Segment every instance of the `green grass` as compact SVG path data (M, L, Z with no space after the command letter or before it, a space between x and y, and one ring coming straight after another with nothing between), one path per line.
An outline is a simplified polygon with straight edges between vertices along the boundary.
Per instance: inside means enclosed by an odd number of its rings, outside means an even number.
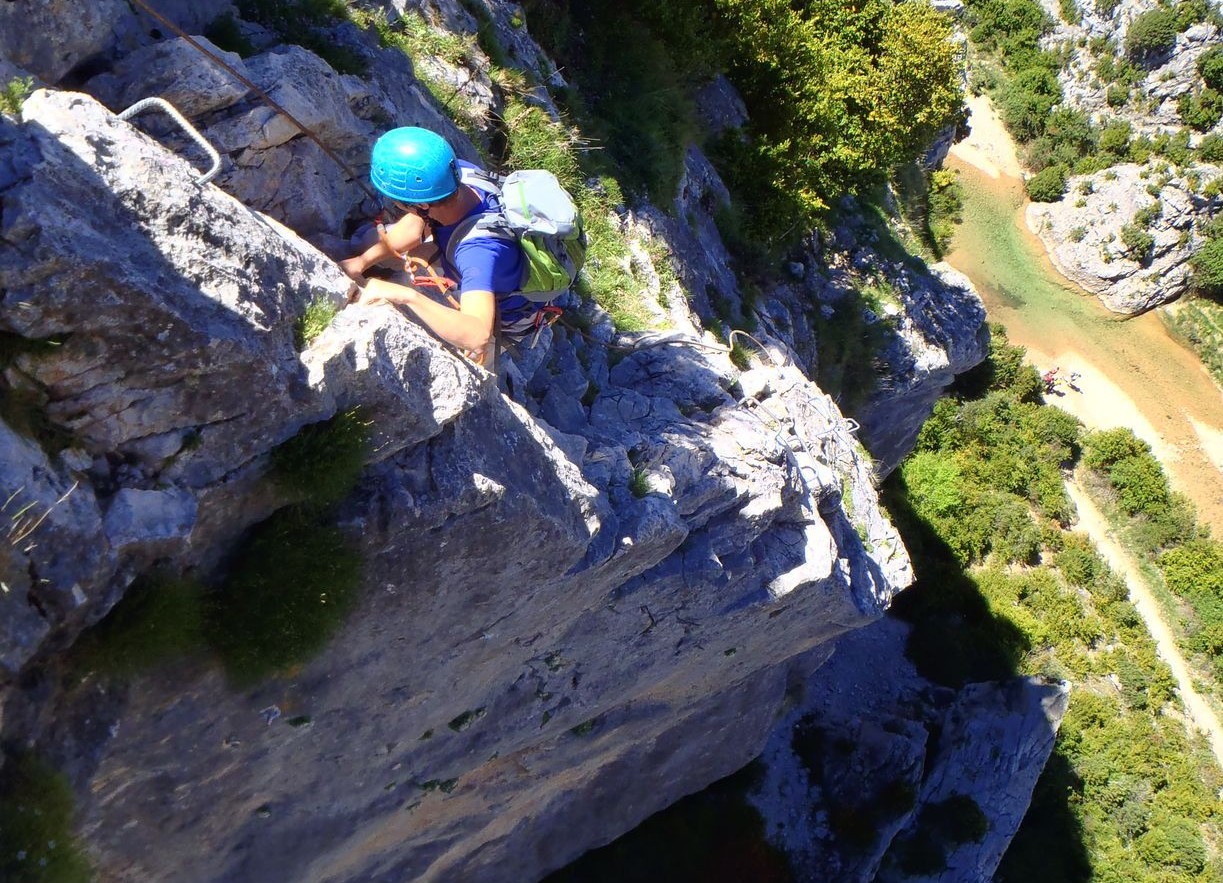
M478 47L476 39L469 35L453 33L431 27L417 10L410 11L391 24L383 10L370 11L354 5L349 11L349 16L360 28L376 30L381 47L399 49L414 62L414 72L417 78L464 132L478 145L481 141L480 134L486 120L462 97L462 87L458 87L430 74L420 62L427 58L437 59L451 66L476 66Z
M123 676L145 671L174 658L204 649L203 631L202 588L193 580L164 576L148 576L136 581L103 620L83 634L73 646L72 657L75 668Z
M1183 341L1197 354L1216 382L1223 384L1223 304L1206 298L1190 298L1183 301L1172 310L1160 310L1159 314L1163 322L1176 337Z
M327 327L339 312L339 307L328 296L320 295L311 301L295 324L294 332L297 349L302 352Z
M328 420L304 426L295 436L276 447L270 454L269 477L276 486L311 506L321 508L338 502L348 495L359 480L368 452L370 422L363 415L358 407L337 414Z
M73 832L74 802L72 793L66 778L30 753L6 755L0 774L0 879L14 883L90 883L92 876L88 863L76 843Z
M239 550L223 587L205 598L205 639L220 659L233 685L245 687L307 661L321 650L342 625L356 602L361 570L361 555L350 547L338 529L319 524L298 510L282 510L253 528Z
M24 100L32 93L34 86L34 78L26 77L17 77L8 81L0 92L0 113L12 116L19 116Z

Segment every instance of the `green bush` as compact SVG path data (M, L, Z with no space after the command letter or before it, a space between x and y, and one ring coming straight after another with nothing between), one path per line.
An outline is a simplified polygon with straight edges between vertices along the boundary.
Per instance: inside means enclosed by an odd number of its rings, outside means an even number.
M1187 819L1169 817L1160 819L1135 841L1135 848L1139 856L1149 864L1172 868L1189 875L1199 874L1206 868L1208 856L1206 847L1196 826Z
M1191 281L1193 288L1203 294L1213 297L1223 297L1223 237L1206 241L1190 258L1190 264L1193 270Z
M340 501L354 488L363 470L368 453L370 423L362 414L359 407L337 414L328 420L304 426L296 435L273 449L270 456L269 477L278 487L313 506L324 507Z
M1067 177L1068 171L1065 166L1057 165L1045 169L1029 178L1026 183L1026 187L1029 198L1035 202L1055 202L1060 200L1065 194L1067 187Z
M1209 133L1202 139L1197 148L1199 157L1207 162L1218 163L1223 162L1223 136L1216 133Z
M1155 243L1155 238L1137 223L1123 225L1120 231L1120 239L1124 247L1124 253L1127 258L1136 262L1144 264L1148 261Z
M1131 458L1151 455L1151 448L1146 442L1140 439L1128 428L1115 428L1089 432L1083 435L1083 464L1089 468L1100 471L1106 471L1120 461Z
M238 54L241 58L247 58L255 54L257 50L243 32L240 25L230 11L215 18L204 30L204 36L220 49Z
M1150 455L1130 457L1116 462L1109 471L1110 481L1118 493L1118 501L1125 511L1132 514L1156 511L1166 505L1170 496L1166 478L1158 462Z
M23 104L34 89L34 79L29 77L22 78L18 77L8 81L0 92L0 113L15 117L19 115Z
M1174 10L1162 8L1156 8L1140 14L1131 21L1125 37L1125 49L1128 56L1138 61L1146 61L1164 55L1174 47L1179 29L1179 20Z
M1215 46L1200 55L1197 60L1196 65L1198 72L1206 86L1217 91L1223 92L1223 47Z
M1124 107L1128 103L1130 96L1130 89L1120 84L1110 84L1106 90L1106 102L1110 108L1116 109Z
M1103 127L1099 135L1098 146L1101 152L1112 155L1120 159L1125 158L1129 150L1132 133L1132 126L1128 120L1113 120Z
M72 791L64 777L45 763L27 753L6 756L0 772L0 879L17 883L88 883L93 878L89 866L77 845L73 833L74 801Z
M297 509L281 510L251 530L235 557L225 584L205 599L205 638L222 662L233 685L246 686L308 660L319 651L340 627L356 602L361 566L361 555L349 547L339 529L320 525Z
M77 666L112 674L125 675L147 670L174 658L197 651L203 647L201 589L194 581L166 576L150 575L136 581L103 620L81 635L73 648L73 660Z
M1111 16L1119 4L1121 0L1095 0L1095 7L1100 16L1107 18Z
M968 795L955 794L939 802L925 806L919 815L918 825L944 842L955 845L981 842L989 831L989 822L976 801Z
M1177 105L1179 115L1185 124L1200 132L1206 132L1213 128L1223 117L1223 94L1208 86L1195 93L1182 96Z
M1055 70L1041 65L1020 72L1001 88L998 98L1004 123L1014 136L1021 141L1029 141L1043 134L1052 109L1062 101L1062 89Z

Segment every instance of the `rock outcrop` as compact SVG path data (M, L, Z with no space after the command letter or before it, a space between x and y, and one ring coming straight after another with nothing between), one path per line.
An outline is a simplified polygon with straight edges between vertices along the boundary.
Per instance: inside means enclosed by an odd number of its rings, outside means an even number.
M666 345L632 352L612 367L584 343L557 337L554 364L602 359L602 389L590 404L546 402L565 372L519 375L566 429L539 424L499 392L492 378L447 352L391 308L349 308L299 356L292 325L311 299L336 297L345 286L337 269L296 236L210 186L195 185L195 171L81 94L40 92L26 103L22 125L3 124L14 172L5 178L2 324L11 340L56 342L9 365L4 382L38 400L61 442L45 449L10 433L5 470L47 519L34 526L11 572L31 575L5 594L9 671L45 672L10 688L4 722L56 760L77 785L85 844L100 873L115 879L531 879L751 758L769 731L793 661L815 646L875 618L912 575L896 534L877 512L869 467L835 408L774 345L748 379L721 353ZM157 560L209 569L244 529L283 502L260 479L269 451L304 425L360 403L376 422L376 449L361 486L339 517L365 556L362 602L340 636L304 669L239 693L202 660L141 677L125 688L91 678L52 690L45 659L115 603L132 577ZM650 492L629 490L635 469L648 478ZM547 837L548 818L565 825L566 837ZM63 558L66 544L93 554ZM747 386L758 406L738 402Z
M0 389L0 472L13 528L0 556L0 730L62 768L75 788L82 845L106 880L418 880L529 881L631 828L651 813L741 767L760 752L794 688L820 666L834 638L874 621L912 576L905 550L878 505L873 482L900 462L941 390L986 355L985 315L976 294L949 270L886 258L863 226L812 242L786 283L745 298L712 218L727 192L707 159L692 148L674 212L622 207L615 218L667 334L618 335L600 309L584 306L585 333L558 327L502 365L500 385L390 308L347 308L304 349L297 324L312 303L340 303L348 281L311 243L339 256L346 223L370 213L360 188L369 138L390 122L431 126L474 160L477 148L439 109L404 55L341 23L328 33L372 63L369 78L338 74L316 54L261 34L256 55L225 58L312 129L348 170L252 94L204 67L187 44L155 30L128 6L99 6L93 33L49 29L45 46L0 46L0 57L52 83L69 76L117 112L157 83L224 154L216 185L197 186L187 143L147 118L133 128L81 93L36 92L18 125L0 116ZM253 686L235 688L206 654L194 651L156 670L119 679L78 665L67 651L153 567L217 582L248 532L294 501L267 477L273 452L303 428L360 407L374 434L361 482L332 518L364 560L359 601L338 635L312 660ZM879 332L878 385L857 412L873 461L836 404L807 378L833 359L821 328L843 308ZM548 82L560 77L506 4L494 4L491 22L517 60ZM708 329L723 315L758 320L742 370ZM474 85L481 120L500 110L500 97L483 78L440 63L428 75ZM906 765L915 790L927 789L915 743L881 751L874 766ZM420 5L433 25L476 29L463 4L442 0ZM221 3L163 10L195 31L230 8ZM688 299L653 269L652 242L665 241ZM868 283L891 292L877 311L859 305L854 292ZM744 110L734 102L712 114L734 127Z
M1067 194L1060 202L1031 204L1026 215L1029 229L1043 240L1054 265L1065 277L1097 295L1109 310L1134 315L1177 299L1189 290L1190 268L1187 261L1201 240L1196 228L1209 220L1219 201L1200 196L1202 186L1220 175L1219 167L1190 158L1171 171L1168 162L1155 160L1141 167L1127 162L1101 172L1070 177ZM1203 87L1196 63L1202 54L1220 42L1220 30L1212 19L1190 25L1177 35L1174 47L1159 57L1143 61L1140 81L1133 86L1110 83L1100 73L1100 59L1117 61L1132 21L1161 6L1151 0L1122 0L1103 13L1091 3L1075 5L1077 21L1067 22L1056 0L1042 2L1054 26L1041 45L1068 54L1059 75L1066 107L1082 111L1099 125L1124 120L1136 136L1166 136L1178 133L1190 144L1199 144L1203 135L1188 130L1177 109L1181 99ZM1162 211L1135 224L1134 214L1156 203Z
M957 692L922 680L901 651L908 627L897 620L886 619L840 638L801 702L774 733L762 755L764 774L752 795L775 841L785 843L800 881L942 881L991 880L1027 808L1031 792L1051 752L1068 701L1068 685L1019 678L1007 683L970 684Z
M1057 271L1097 296L1112 311L1135 315L1177 298L1187 290L1191 270L1188 261L1202 240L1197 224L1223 207L1223 197L1204 195L1202 185L1223 175L1216 165L1198 165L1189 175L1173 173L1166 164L1150 163L1143 166L1126 163L1092 175L1073 178L1070 192L1058 203L1029 203L1026 216L1028 227L1041 238Z

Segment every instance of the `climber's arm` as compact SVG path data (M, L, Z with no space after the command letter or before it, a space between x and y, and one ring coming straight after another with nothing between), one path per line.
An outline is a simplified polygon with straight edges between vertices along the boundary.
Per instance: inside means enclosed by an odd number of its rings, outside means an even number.
M423 219L414 213L408 213L395 223L385 228L385 238L380 236L379 240L360 254L342 261L340 265L346 274L358 282L364 281L363 275L366 270L382 261L395 256L395 252L402 254L408 254L419 248L425 236L425 224Z
M364 305L389 303L406 307L425 325L443 340L462 350L470 352L483 352L491 341L496 307L492 291L479 290L463 292L458 309L439 303L409 287L372 278L359 293L358 303Z

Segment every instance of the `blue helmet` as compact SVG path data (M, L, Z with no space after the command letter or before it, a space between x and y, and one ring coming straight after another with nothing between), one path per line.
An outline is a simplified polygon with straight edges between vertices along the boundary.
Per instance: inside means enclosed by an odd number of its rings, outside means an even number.
M456 155L446 140L432 131L415 127L400 127L387 132L376 141L371 154L371 182L384 196L409 204L429 203L444 199L457 189L459 181L455 163Z

